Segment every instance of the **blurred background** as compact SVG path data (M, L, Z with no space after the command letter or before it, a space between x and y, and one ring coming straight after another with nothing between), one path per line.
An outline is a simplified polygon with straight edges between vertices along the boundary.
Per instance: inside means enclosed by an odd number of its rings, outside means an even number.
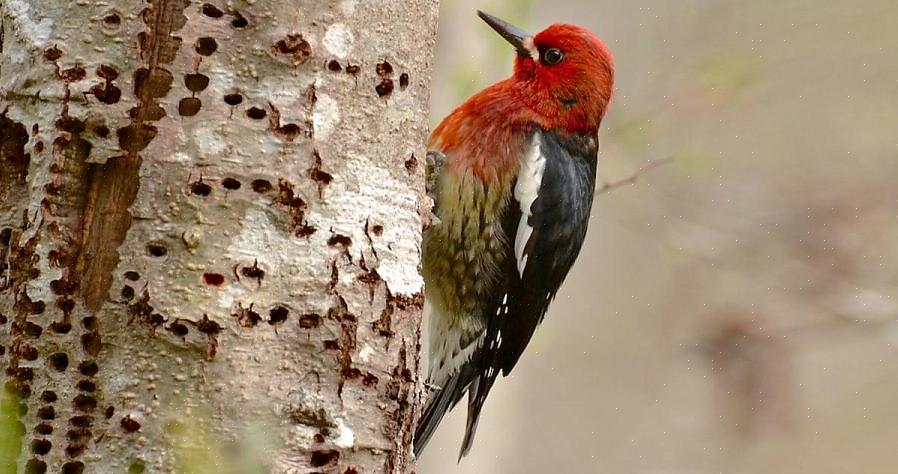
M465 417L461 405L445 420L419 463L419 474L466 473L629 473L651 474L756 473L894 473L898 467L898 79L898 4L891 0L746 2L701 0L577 1L443 0L432 99L432 126L472 93L510 74L514 51L474 15L477 7L535 32L554 22L578 22L606 40L616 57L617 91L601 133L600 183L624 179L651 160L676 159L641 176L637 183L597 196L588 240L562 291L515 371L496 385L486 405L472 455L455 465Z

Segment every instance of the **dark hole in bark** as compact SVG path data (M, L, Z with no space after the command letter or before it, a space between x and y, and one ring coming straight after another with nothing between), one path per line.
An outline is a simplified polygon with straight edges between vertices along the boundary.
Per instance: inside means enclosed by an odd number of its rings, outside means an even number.
M73 417L69 420L71 425L78 428L87 428L91 426L93 422L93 417L88 415L78 415Z
M81 321L82 325L85 329L89 331L95 331L98 327L98 319L94 316L86 316Z
M72 327L70 323L64 322L60 322L56 321L50 324L49 328L53 333L60 334L66 334L70 332Z
M339 342L336 340L325 340L324 342L324 346L326 350L339 350Z
M334 234L328 239L327 244L330 246L338 246L347 247L351 246L352 242L350 237L344 235L338 234Z
M74 82L82 80L86 77L86 70L81 65L77 65L70 68L61 71L60 76L65 80L70 82Z
M44 301L33 301L31 305L31 314L33 315L37 315L41 314L45 311L46 307L46 305Z
M107 126L103 125L99 125L93 128L93 130L95 135L101 138L105 138L109 136L110 132L110 130Z
M222 182L223 187L229 190L238 190L241 186L241 182L233 178L227 177Z
M54 369L58 371L62 371L66 370L69 364L69 359L67 354L61 352L55 353L49 356L48 361L49 365Z
M252 309L253 305L251 304L247 309L238 304L237 311L232 316L236 317L239 324L244 327L255 327L258 323L262 321L262 317Z
M393 83L392 79L385 78L375 87L376 93L377 91L378 96L383 97L387 96L392 93L393 89Z
M393 72L393 68L391 64L387 61L380 62L376 66L376 73L380 76L390 76Z
M203 273L203 282L208 285L213 286L221 286L224 282L224 275L217 273Z
M64 464L62 468L62 474L82 474L84 470L84 464L79 461L72 461Z
M43 456L49 452L52 447L52 443L46 439L34 439L31 444L31 450L34 454Z
M70 445L66 447L66 454L71 458L75 458L81 455L86 449L86 444L78 444L76 445Z
M27 320L24 324L24 333L30 337L37 338L41 336L43 329L38 325Z
M121 290L121 295L124 300L129 301L135 296L135 292L134 288L129 285L124 285Z
M37 434L44 435L51 435L53 431L53 427L50 423L42 422L35 426L34 430Z
M38 351L34 346L23 345L18 352L23 359L29 361L35 361L38 357Z
M108 15L103 18L103 22L104 26L109 27L118 27L121 23L121 19L118 14L113 14Z
M189 330L187 326L179 322L175 321L170 324L167 329L176 335L180 337L184 337L188 334Z
M163 243L157 242L152 242L147 245L147 250L149 254L154 257L164 257L167 253L167 249Z
M200 196L205 197L210 195L212 191L212 187L208 184L200 180L191 184L190 189L192 194Z
M287 123L277 129L277 133L278 132L286 136L287 140L291 140L300 134L301 130L300 125L293 123Z
M114 80L118 77L118 73L114 67L110 65L106 64L102 64L97 68L96 72L98 76L104 79L110 80L110 81Z
M263 179L257 179L252 181L251 185L253 190L258 193L267 193L273 189L272 183L268 181Z
M50 281L50 288L52 292L56 295L62 295L67 293L67 286L66 281L61 279L60 279ZM51 257L52 260L52 254Z
M276 324L281 323L286 320L289 314L289 310L285 307L281 306L276 307L271 309L269 313L270 318L268 322L272 325Z
M186 87L192 92L201 92L208 86L209 82L209 77L203 74L197 73L192 73L184 75L184 82Z
M83 394L79 394L74 398L73 403L74 408L79 411L85 412L89 412L94 410L97 405L97 401L95 397L88 395Z
M69 313L74 310L76 304L75 300L68 298L64 298L57 301L57 306L65 313Z
M89 429L85 428L81 428L77 429L72 429L67 432L66 436L69 441L71 445L85 445L89 441L91 437L91 433Z
M37 414L40 419L45 420L51 420L55 419L55 407L47 405L49 406L43 406L39 408Z
M224 100L226 104L233 106L239 105L243 100L242 94L237 93L231 93L233 94L228 94L224 96Z
M62 51L55 45L51 47L44 50L43 55L44 59L51 62L58 60L62 55Z
M25 468L25 474L42 474L46 473L47 467L46 463L44 461L34 458L27 460Z
M328 185L333 179L333 175L320 169L321 163L319 158L315 165L309 171L310 178L315 181L323 185Z
M7 373L15 376L18 380L23 381L29 381L33 380L34 376L34 370L29 367L20 367L16 369L11 368L7 369Z
M99 354L101 347L101 337L98 331L92 331L92 332L81 335L81 342L83 350L88 354L95 357Z
M195 47L197 53L204 56L208 56L214 53L217 49L217 43L214 38L208 37L202 37L197 40Z
M219 18L223 16L224 12L216 6L208 3L204 3L202 7L202 13L207 16L213 18Z
M114 85L107 82L105 85L101 84L96 85L90 88L90 92L102 103L107 104L115 104L121 99L121 89Z
M129 415L127 415L121 419L120 424L123 430L130 433L140 430L141 424L136 420Z
M247 117L251 119L258 120L265 118L267 114L265 110L258 107L250 107L246 112Z
M311 456L310 461L311 466L316 467L322 467L334 463L338 461L340 455L338 451L334 450L319 450L313 452Z
M107 419L111 418L114 414L115 409L114 406L109 405L105 410L104 416Z
M306 61L312 53L311 45L304 38L302 34L289 34L286 38L282 39L275 43L274 48L275 52L284 55L292 55L294 59L294 63L299 64Z
M98 371L98 366L95 361L91 360L83 361L79 364L79 372L86 376L94 376Z
M46 390L42 392L41 397L40 396L42 402L49 403L53 403L58 399L57 395L54 391Z
M216 322L208 318L208 317L205 313L202 318L197 324L197 329L201 332L205 334L211 335L215 335L221 331L221 326Z
M194 116L198 113L201 108L202 104L199 98L192 97L186 97L181 99L179 103L178 108L179 115L189 117Z
M140 275L138 272L134 271L127 271L124 273L124 277L128 280L133 281L137 281L140 279Z
M264 270L258 267L258 263L254 262L253 266L249 267L243 267L241 270L241 274L246 277L258 280L264 279L265 274Z
M400 76L399 80L400 84L400 88L403 89L407 88L409 84L409 75L406 73L402 73Z
M238 12L233 13L235 17L230 24L235 28L244 28L248 26L248 22L246 18Z
M342 67L338 61L336 60L331 60L327 62L327 69L333 72L338 72L342 71Z
M94 382L84 379L86 380L81 380L77 383L77 387L80 391L89 392L96 392L96 385Z
M409 159L405 161L404 165L407 171L411 173L412 172L417 168L418 164L416 157L415 158L414 153Z

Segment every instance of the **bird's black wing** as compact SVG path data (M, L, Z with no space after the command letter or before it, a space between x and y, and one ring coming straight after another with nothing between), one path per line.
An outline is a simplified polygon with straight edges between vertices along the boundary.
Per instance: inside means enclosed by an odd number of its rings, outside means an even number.
M578 255L586 234L594 193L598 143L595 136L569 136L562 138L552 132L538 131L530 155L524 157L515 187L515 193L503 217L503 227L507 236L509 257L505 259L504 288L499 299L492 304L487 332L474 361L479 367L479 376L469 386L468 421L461 452L462 457L469 451L481 408L499 372L507 375L516 364ZM538 186L534 186L533 179L538 179Z

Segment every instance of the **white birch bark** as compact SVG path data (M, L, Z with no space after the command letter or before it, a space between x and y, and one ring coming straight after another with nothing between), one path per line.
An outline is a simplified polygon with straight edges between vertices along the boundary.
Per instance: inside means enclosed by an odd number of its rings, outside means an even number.
M418 269L422 220L427 101L437 10L437 0L318 1L58 0L1 0L0 11L0 361L6 369L0 473L315 472L356 473L408 471L417 393L422 284Z

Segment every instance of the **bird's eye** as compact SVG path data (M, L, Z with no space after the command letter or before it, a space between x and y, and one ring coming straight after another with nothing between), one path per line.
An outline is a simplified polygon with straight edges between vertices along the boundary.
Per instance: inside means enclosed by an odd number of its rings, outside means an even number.
M564 57L564 53L560 49L556 48L551 48L544 51L543 56L543 62L550 65L556 65L562 61Z

